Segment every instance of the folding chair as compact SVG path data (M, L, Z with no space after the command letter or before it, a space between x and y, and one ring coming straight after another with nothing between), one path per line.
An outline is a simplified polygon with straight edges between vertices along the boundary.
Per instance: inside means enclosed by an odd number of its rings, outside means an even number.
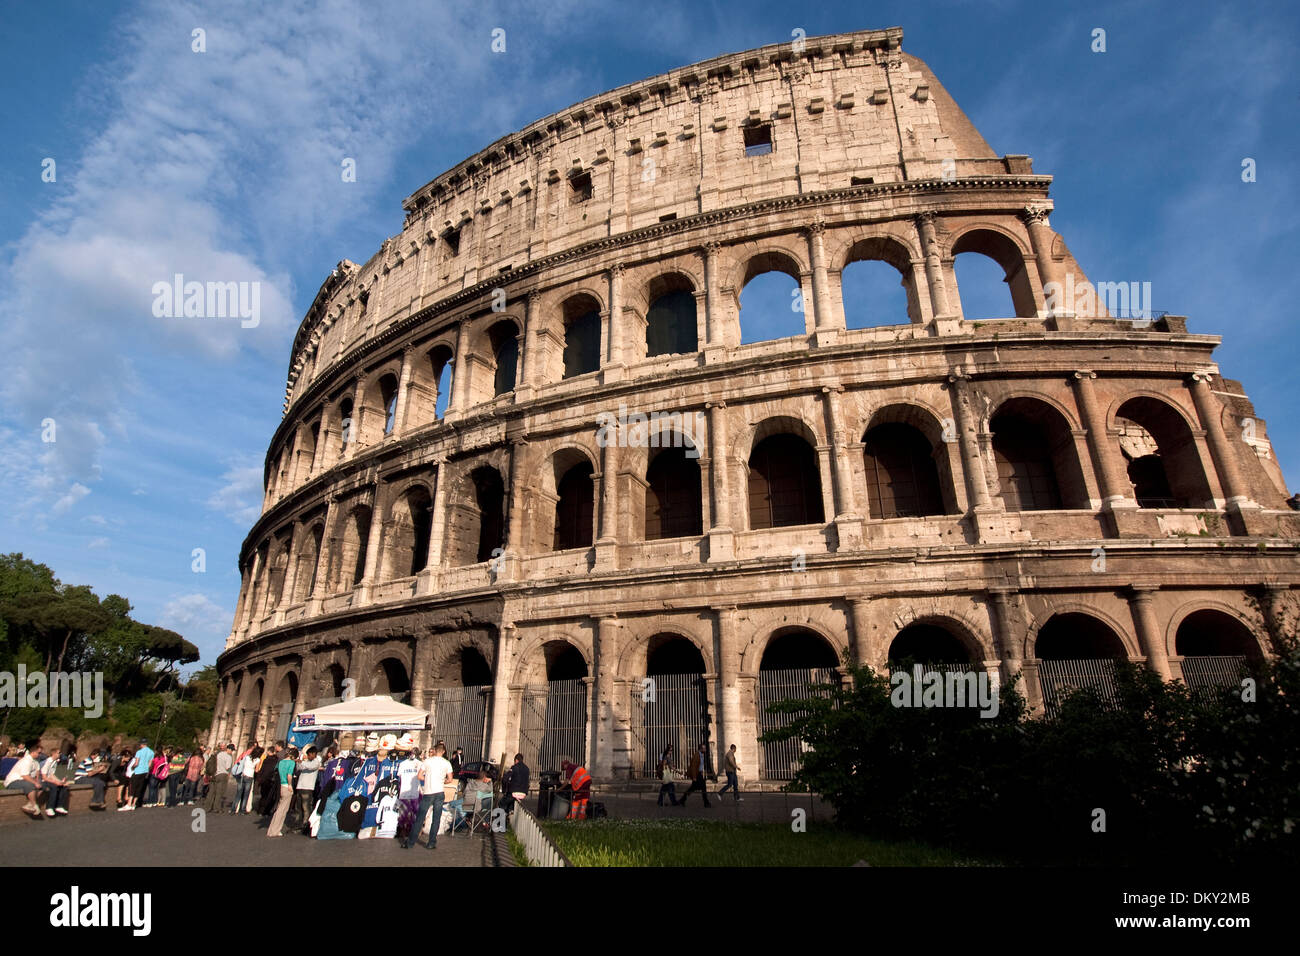
M473 807L470 824L471 830L471 837L476 832L480 823L485 824L487 828L491 830L492 815L496 801L495 792L489 792L482 795Z

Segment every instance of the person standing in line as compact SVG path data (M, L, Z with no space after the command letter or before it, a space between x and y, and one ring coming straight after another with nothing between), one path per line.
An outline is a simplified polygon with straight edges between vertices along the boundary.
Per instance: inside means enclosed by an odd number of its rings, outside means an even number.
M193 754L189 757L184 766L184 780L179 801L187 805L193 805L196 798L206 758L204 747L198 747Z
M235 814L245 814L251 812L250 804L252 799L254 779L258 762L263 754L263 749L255 744L240 760L237 766L236 780L237 790L231 812Z
M290 746L276 763L277 777L279 784L279 793L267 834L269 838L281 837L284 823L293 799L293 777L297 764L298 752L296 748Z
M431 749L429 757L425 759L417 777L421 786L420 806L414 823L402 847L409 849L417 843L426 818L432 812L429 840L425 847L430 850L435 849L442 815L444 787L453 781L452 765L445 757L446 747L439 743Z
M175 807L180 803L179 794L188 758L179 748L169 751L166 784L167 789L166 806Z
M738 780L739 769L736 752L737 748L733 742L726 754L724 760L724 767L727 780L727 784L718 791L719 799L728 789L732 790L735 802L740 802L744 799L740 795Z
M298 775L294 793L295 816L305 824L314 806L318 775L323 763L319 755L316 746L308 746L297 766Z
M268 818L273 814L278 795L278 764L281 757L282 743L276 742L270 745L262 757L260 765L257 769L254 779L258 794L256 807L259 817Z
M203 805L205 810L210 813L220 813L224 812L227 789L231 779L231 771L233 760L234 744L227 744L225 750L218 750L212 760L212 771L208 793Z
M146 796L151 765L155 755L147 740L141 739L136 750L127 767L127 774L130 781L128 798L125 806L119 808L119 812L134 811Z
M678 805L684 808L687 799L692 792L699 790L702 796L705 809L711 807L705 777L705 769L707 765L707 754L705 746L702 742L691 758L688 769L688 775L692 781L689 787L683 794Z

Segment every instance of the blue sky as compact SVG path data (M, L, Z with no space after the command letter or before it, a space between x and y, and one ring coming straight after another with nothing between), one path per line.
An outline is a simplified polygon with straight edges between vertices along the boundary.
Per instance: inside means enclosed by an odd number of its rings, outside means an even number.
M1300 425L1291 413L1298 338L1293 330L1300 94L1294 72L1300 14L1293 5L1093 4L1084 12L1059 3L661 3L460 4L175 2L26 4L7 8L0 73L5 91L0 189L0 476L0 551L20 551L51 566L62 580L128 596L140 619L181 630L213 662L228 632L238 591L237 550L260 505L263 455L279 418L292 333L330 268L342 257L364 262L402 223L401 199L442 171L508 131L589 95L707 57L807 35L901 25L905 49L928 63L997 153L1031 154L1036 171L1055 175L1053 224L1092 279L1151 281L1155 308L1188 315L1191 330L1226 335L1217 358L1226 376L1244 381L1291 482L1300 471ZM261 281L261 323L254 329L233 320L154 318L152 285L177 273ZM341 158L356 159L357 182L341 183ZM1106 53L1091 52L1093 29L1106 30ZM489 49L495 28L506 30L506 53ZM1256 161L1257 182L1241 182L1245 157ZM206 32L206 53L191 51L193 29ZM55 421L56 442L41 442L43 419ZM206 572L191 569L195 547L206 552ZM55 182L41 181L44 159L55 160Z

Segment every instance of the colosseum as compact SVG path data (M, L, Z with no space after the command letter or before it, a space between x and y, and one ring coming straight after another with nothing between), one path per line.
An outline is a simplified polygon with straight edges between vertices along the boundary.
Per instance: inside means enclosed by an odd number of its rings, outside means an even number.
M747 784L779 786L798 761L798 744L763 745L768 705L856 662L880 670L907 658L1017 681L1034 710L1050 712L1067 687L1105 679L1116 658L1143 661L1163 677L1199 686L1234 679L1240 659L1272 655L1295 612L1300 524L1262 422L1238 382L1222 377L1212 355L1220 340L1169 314L1124 315L1108 283L1082 303L1058 292L1094 288L1049 220L1051 180L1024 155L996 155L925 63L901 50L901 29L817 37L724 56L597 95L505 136L409 195L402 229L363 264L342 260L322 284L292 343L283 418L266 452L264 505L239 554L243 588L225 651L212 740L283 737L294 712L353 693L393 695L430 712L431 735L492 759L521 750L536 769L571 753L607 785L648 775L663 745L736 747ZM958 258L990 259L1003 313L985 321L965 317ZM857 302L846 274L887 269L898 298ZM777 289L772 308L744 292Z

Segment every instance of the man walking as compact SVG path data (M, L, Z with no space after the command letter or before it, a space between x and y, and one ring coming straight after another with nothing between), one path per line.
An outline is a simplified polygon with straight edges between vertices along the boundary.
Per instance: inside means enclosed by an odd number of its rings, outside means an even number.
M717 792L720 798L728 789L732 790L735 802L739 802L743 799L740 795L738 784L738 774L739 768L736 753L736 744L732 743L724 759L724 768L728 783Z
M222 813L225 805L227 789L230 782L234 748L234 744L227 744L224 749L218 750L212 758L212 770L208 793L203 804L205 811L211 813Z
M702 742L690 759L688 770L688 775L691 779L691 785L683 794L678 803L679 807L685 807L687 799L692 792L699 790L702 796L705 808L711 808L705 778L705 769L707 765L707 754L705 746Z
M445 757L446 749L444 745L436 744L423 764L417 776L421 786L421 797L415 821L402 848L410 848L415 845L423 828L426 817L431 811L433 815L427 849L436 849L436 842L441 819L445 785L452 782L452 765Z
M522 803L526 798L530 782L530 770L526 764L522 753L516 753L512 767L506 773L503 783L503 790L510 795L512 801ZM513 802L506 807L507 811L513 809Z

